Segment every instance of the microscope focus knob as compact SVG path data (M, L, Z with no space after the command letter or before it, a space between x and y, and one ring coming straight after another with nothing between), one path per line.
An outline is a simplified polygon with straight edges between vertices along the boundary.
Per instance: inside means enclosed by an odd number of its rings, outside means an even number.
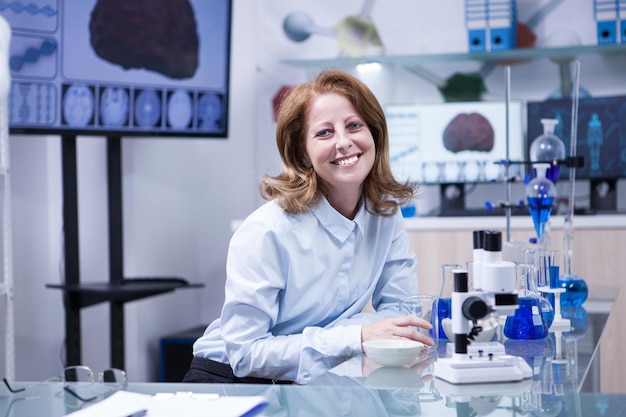
M485 301L479 297L475 296L470 296L463 302L462 306L462 310L463 316L469 320L476 321L485 317L489 314L490 310L489 307Z

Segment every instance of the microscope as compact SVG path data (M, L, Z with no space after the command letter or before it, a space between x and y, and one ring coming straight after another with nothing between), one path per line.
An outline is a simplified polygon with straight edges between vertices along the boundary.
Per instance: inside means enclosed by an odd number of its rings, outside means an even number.
M459 269L454 271L454 290L451 297L451 309L452 331L454 335L454 351L450 357L440 358L434 363L434 376L453 384L508 382L517 382L532 377L532 370L523 358L506 354L502 345L496 342L484 343L474 349L470 349L473 339L482 330L477 322L491 314L500 315L513 315L518 306L516 264L502 260L502 234L498 231L475 231L473 235L474 246L472 274L474 289L470 290L468 270Z

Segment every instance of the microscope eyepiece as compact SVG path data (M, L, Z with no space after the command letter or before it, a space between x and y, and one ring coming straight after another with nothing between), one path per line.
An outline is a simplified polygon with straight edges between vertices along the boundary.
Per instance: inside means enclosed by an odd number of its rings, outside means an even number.
M483 249L484 245L484 237L485 231L483 230L475 230L477 231L473 231L473 249Z
M502 233L499 231L485 231L484 234L483 246L484 250L491 252L500 252L502 249Z

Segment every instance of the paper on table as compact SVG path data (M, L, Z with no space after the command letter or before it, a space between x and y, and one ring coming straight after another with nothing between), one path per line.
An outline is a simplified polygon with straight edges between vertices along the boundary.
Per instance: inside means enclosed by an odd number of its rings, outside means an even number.
M82 409L67 415L69 417L126 417L143 410L147 410L146 417L174 417L183 416L188 417L201 416L246 417L255 415L268 404L262 396L211 397L203 394L196 395L187 393L155 396L124 391L119 391L106 399Z

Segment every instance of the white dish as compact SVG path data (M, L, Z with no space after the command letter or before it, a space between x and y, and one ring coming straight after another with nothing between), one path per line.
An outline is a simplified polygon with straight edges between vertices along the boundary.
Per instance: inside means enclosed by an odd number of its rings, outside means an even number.
M367 341L363 343L363 348L367 356L379 365L396 367L408 365L416 361L424 347L423 343L411 340L388 340L383 340Z

